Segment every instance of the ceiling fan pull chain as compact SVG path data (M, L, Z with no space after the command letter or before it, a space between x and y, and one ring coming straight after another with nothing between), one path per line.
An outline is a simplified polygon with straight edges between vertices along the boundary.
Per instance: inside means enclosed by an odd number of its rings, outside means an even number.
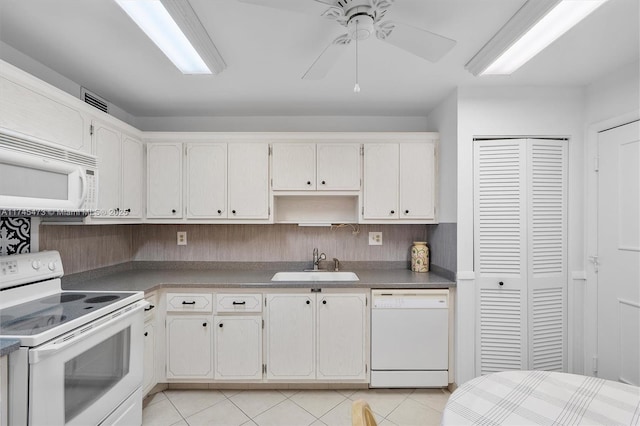
M354 90L353 88L354 93L359 93L360 91L360 87L358 81L358 35L357 37L358 31L358 20L356 20L356 31L355 46L356 50L355 67L355 83Z

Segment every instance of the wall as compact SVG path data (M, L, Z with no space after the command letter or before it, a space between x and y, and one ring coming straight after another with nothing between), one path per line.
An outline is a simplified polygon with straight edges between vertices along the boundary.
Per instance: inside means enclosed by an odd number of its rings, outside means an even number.
M587 125L591 125L606 120L618 117L640 109L640 62L636 61L625 66L614 72L606 74L587 87L586 94L585 120Z
M299 227L295 225L99 225L93 226L63 225L57 226L45 225L40 228L40 246L42 250L55 249L60 251L66 275L134 260L141 261L255 261L259 262L284 261L311 261L313 248L317 247L330 260L335 257L343 261L406 261L408 266L410 247L413 241L425 241L427 228L423 225L360 225L360 233L353 236L351 227L332 229L325 227ZM383 231L383 246L368 246L368 231ZM176 231L187 231L188 246L176 246Z
M461 384L475 376L475 331L476 323L473 242L473 137L480 136L516 135L521 136L569 136L569 204L568 255L570 276L584 274L584 140L583 131L584 89L576 87L463 87L458 89L458 191L457 266L458 270L456 341L456 383ZM574 346L575 313L569 310L569 368L571 372L580 358ZM573 292L577 284L569 280L569 304L573 299Z

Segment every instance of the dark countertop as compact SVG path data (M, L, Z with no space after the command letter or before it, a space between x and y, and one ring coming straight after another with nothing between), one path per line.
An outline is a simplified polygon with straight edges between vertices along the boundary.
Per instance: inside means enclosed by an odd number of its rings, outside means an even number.
M20 340L16 339L8 338L0 338L0 357L8 355L15 350L19 349L20 345Z
M455 287L456 283L434 272L418 273L405 269L343 269L356 273L360 281L284 281L272 282L271 278L277 271L298 271L302 269L280 269L260 270L238 267L231 269L221 269L217 267L183 268L172 261L170 269L163 269L163 262L146 262L142 265L126 266L111 269L104 274L89 274L85 273L75 274L63 278L62 287L67 290L136 291L150 292L157 289L174 287L193 288L320 288L410 288L420 289Z

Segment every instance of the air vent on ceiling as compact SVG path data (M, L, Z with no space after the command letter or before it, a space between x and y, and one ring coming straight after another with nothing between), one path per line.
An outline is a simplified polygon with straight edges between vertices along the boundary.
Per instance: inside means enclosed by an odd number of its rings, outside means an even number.
M86 103L106 113L109 113L109 105L107 101L83 87L81 90L81 99Z

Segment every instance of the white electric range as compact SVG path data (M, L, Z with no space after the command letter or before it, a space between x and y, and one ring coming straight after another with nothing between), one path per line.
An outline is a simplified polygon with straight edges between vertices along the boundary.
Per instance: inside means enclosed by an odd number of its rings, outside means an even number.
M20 349L9 354L9 408L8 417L10 425L92 425L141 424L142 401L143 311L146 305L142 292L74 291L62 291L61 284L63 269L59 253L54 250L37 253L0 257L0 338L12 338L20 341Z

